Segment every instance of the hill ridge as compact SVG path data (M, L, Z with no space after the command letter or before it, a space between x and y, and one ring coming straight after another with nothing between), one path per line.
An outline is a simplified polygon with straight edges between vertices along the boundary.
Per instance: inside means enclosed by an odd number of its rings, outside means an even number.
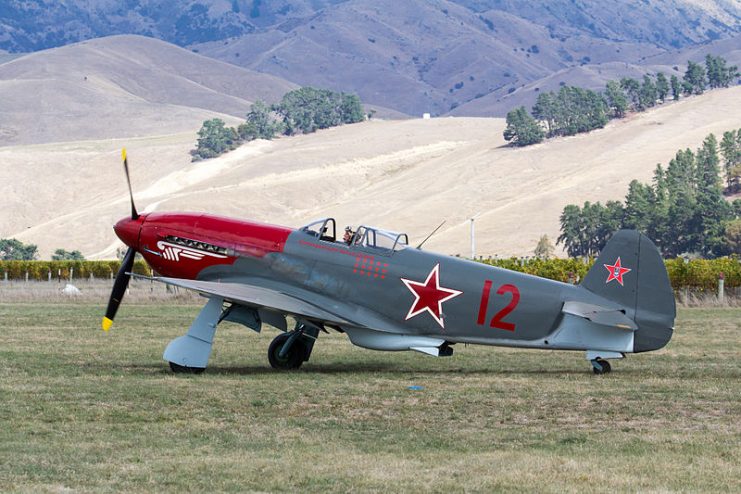
M421 239L444 218L447 225L426 244L426 248L443 253L469 255L469 217L482 212L476 221L478 253L489 255L530 255L542 233L557 238L559 213L566 204L611 199L623 200L630 179L649 181L656 163L667 163L679 148L697 148L706 135L741 127L741 117L727 110L741 106L741 87L711 91L610 123L606 128L587 134L549 140L528 148L516 149L504 145L502 119L462 117L384 121L377 120L325 130L312 134L248 143L233 154L197 163L189 163L194 133L188 132L130 140L106 140L0 148L0 183L9 184L0 200L6 215L0 226L0 237L14 236L25 242L38 243L44 256L57 248L78 249L87 255L112 256L116 247L111 225L126 214L126 187L120 167L120 147L127 146L133 183L139 209L203 211L297 227L318 217L333 216L342 224L368 224L409 233L411 240ZM203 180L188 181L190 172L204 173L218 169ZM175 182L177 191L158 185ZM73 221L62 220L74 212Z

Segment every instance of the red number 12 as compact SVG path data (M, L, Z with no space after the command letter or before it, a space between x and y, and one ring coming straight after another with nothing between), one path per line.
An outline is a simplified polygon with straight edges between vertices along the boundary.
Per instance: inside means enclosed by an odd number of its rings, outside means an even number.
M518 305L520 298L520 294L519 290L516 286L509 284L505 284L498 288L497 295L503 295L509 292L512 296L509 304L494 315L489 323L490 327L509 331L515 331L515 324L502 320L513 311ZM477 322L480 326L484 324L492 285L492 280L485 280Z

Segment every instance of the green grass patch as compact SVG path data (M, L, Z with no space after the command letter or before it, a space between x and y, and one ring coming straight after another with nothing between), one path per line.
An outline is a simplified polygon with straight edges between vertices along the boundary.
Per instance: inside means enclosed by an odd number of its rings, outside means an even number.
M680 309L675 339L661 351L614 362L612 375L594 376L582 353L532 351L457 345L454 357L437 359L414 353L380 353L353 347L343 334L321 335L310 362L295 373L272 371L265 353L275 330L259 334L227 322L219 327L209 369L200 376L172 375L160 355L168 341L184 332L200 308L191 305L124 305L110 334L98 330L103 307L86 303L46 304L0 304L0 492L154 492L213 491L225 492L470 491L741 491L741 375L740 356L741 308Z

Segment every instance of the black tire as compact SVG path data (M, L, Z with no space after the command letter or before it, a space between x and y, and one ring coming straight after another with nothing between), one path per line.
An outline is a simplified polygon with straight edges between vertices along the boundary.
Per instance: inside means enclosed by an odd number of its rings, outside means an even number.
M193 367L183 366L169 361L169 365L173 373L188 374L200 374L204 372L205 368Z
M609 362L605 360L601 359L596 359L595 361L597 365L593 365L593 370L594 374L599 375L606 374L611 372L611 366Z
M281 350L286 341L292 335L289 333L282 333L272 340L268 350L268 357L270 364L274 369L285 370L294 370L299 368L304 362L307 352L306 346L300 337L292 345L287 355L283 359L279 355Z

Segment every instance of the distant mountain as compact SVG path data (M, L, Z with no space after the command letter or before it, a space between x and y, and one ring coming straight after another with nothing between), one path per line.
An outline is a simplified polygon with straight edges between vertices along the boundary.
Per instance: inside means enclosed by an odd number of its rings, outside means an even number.
M309 17L301 18L272 29L263 29L227 40L194 45L200 53L263 72L272 73L301 84L356 91L364 100L410 113L504 115L511 105L477 105L478 98L502 102L509 94L561 71L567 74L560 82L589 85L597 81L583 78L581 67L590 65L589 74L599 74L602 64L613 64L604 71L620 77L619 65L628 66L627 73L640 75L652 69L644 66L650 58L675 50L672 45L683 46L721 36L726 37L739 33L739 3L707 2L703 9L691 2L673 1L644 3L620 0L602 9L603 2L538 2L474 1L378 0L371 2L353 0L326 8ZM649 36L651 25L664 27L659 36ZM687 61L676 58L671 65ZM678 8L688 16L681 17ZM605 80L598 76L599 86Z
M271 75L259 73L207 58L159 40L137 36L114 36L34 53L0 64L0 97L2 101L0 125L0 145L133 136L196 130L205 118L232 116L243 118L256 98L275 103L286 92L298 86Z
M0 5L0 50L12 52L31 51L112 34L139 34L168 41L217 59L257 71L273 74L301 85L311 85L358 93L363 101L411 114L505 114L512 103L532 101L535 92L559 83L602 85L605 73L621 75L620 66L633 75L686 63L683 54L707 44L726 51L741 41L741 4L736 0L615 0L611 2L575 0L436 0L218 0L124 0L48 1L7 0Z
M624 77L630 77L640 80L645 73L653 74L663 71L668 78L673 74L682 79L686 66L686 61L690 60L702 63L707 53L723 56L730 64L741 68L741 34L735 37L677 50L663 51L654 55L642 57L638 63L618 62L609 62L594 64L581 64L563 69L536 80L507 91L500 90L494 91L480 98L476 98L460 105L448 114L459 116L502 116L512 109L522 105L529 109L535 102L540 92L547 91L558 91L562 85L572 85L602 91L607 81Z

